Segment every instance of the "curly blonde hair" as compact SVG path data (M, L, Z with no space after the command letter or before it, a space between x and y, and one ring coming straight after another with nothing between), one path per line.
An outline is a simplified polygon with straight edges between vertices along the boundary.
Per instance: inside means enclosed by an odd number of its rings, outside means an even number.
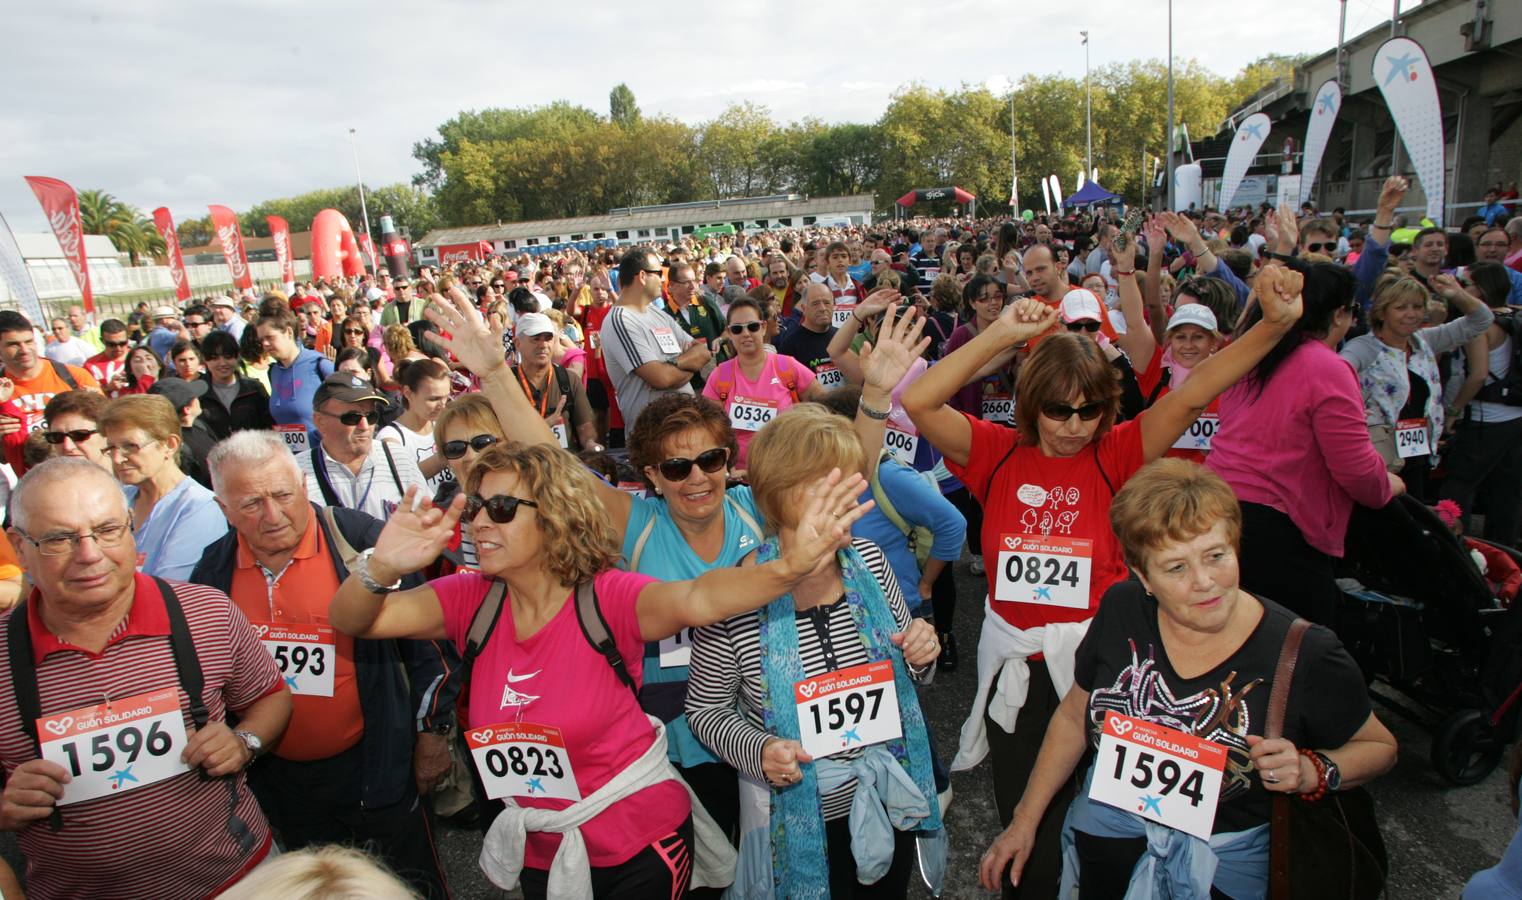
M560 448L541 444L530 445L514 442L498 442L485 450L470 469L465 484L467 494L477 494L486 474L507 470L519 480L523 498L535 501L538 525L542 537L541 564L563 584L577 585L612 567L620 556L620 540L597 494L595 476L573 456Z

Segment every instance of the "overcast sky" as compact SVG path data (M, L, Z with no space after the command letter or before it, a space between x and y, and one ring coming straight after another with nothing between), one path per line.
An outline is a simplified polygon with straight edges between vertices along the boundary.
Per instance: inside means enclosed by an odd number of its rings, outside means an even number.
M698 122L743 99L766 105L780 121L811 115L833 121L875 121L895 88L910 80L943 87L1018 79L1023 73L1082 75L1085 57L1078 30L1092 32L1092 64L1167 56L1165 0L1093 0L1080 4L967 0L882 4L778 0L701 4L524 3L517 0L435 0L406 4L336 0L84 3L77 0L7 0L4 18L9 39L0 60L0 210L17 231L44 230L45 222L21 175L50 175L81 189L102 188L147 212L166 204L179 219L205 215L208 202L244 209L259 201L355 181L348 129L357 128L360 167L371 186L408 180L419 169L410 148L463 108L540 105L562 97L606 114L608 89L620 81L629 83L643 111ZM1264 53L1321 52L1335 45L1339 4L1333 0L1276 0L1271 14L1252 14L1222 2L1175 0L1175 53L1227 75ZM1350 0L1349 37L1387 20L1388 3ZM693 13L678 24L677 10Z

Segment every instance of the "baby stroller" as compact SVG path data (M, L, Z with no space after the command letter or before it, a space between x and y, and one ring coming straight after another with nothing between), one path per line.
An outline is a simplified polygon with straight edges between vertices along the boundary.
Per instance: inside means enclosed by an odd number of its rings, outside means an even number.
M1381 702L1433 727L1431 760L1436 772L1455 785L1470 785L1484 779L1500 762L1506 745L1518 737L1522 718L1522 603L1511 605L1497 599L1469 551L1428 506L1403 495L1381 510L1355 509L1338 574L1343 593L1337 632L1370 681L1380 676L1421 709L1380 695ZM1518 551L1492 544L1515 560L1522 560Z

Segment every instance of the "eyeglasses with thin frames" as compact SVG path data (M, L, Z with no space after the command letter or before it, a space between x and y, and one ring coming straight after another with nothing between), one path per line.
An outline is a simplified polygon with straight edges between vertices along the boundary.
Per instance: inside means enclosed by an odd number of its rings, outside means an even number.
M76 552L81 542L87 538L93 538L101 548L112 548L118 546L131 533L131 519L130 514L126 522L110 522L97 526L93 531L82 534L78 533L52 534L38 538L34 538L17 527L16 532L34 546L42 556L61 556Z

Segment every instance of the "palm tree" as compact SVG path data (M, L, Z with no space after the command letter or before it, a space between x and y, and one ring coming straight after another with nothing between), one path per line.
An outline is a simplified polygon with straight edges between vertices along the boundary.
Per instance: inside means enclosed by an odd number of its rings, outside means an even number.
M119 200L105 191L93 189L79 192L78 199L83 233L106 235L119 252L126 253L132 266L138 265L140 256L163 252L163 241L153 224L136 208Z

